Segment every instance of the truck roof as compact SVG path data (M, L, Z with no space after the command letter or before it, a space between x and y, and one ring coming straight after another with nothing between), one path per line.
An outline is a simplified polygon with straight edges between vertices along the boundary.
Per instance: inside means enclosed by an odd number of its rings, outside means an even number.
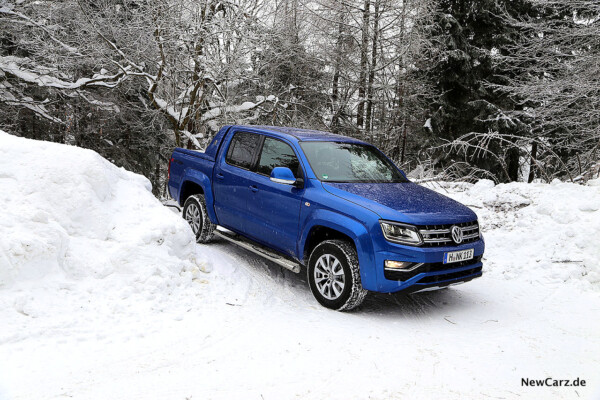
M329 132L307 129L288 127L265 126L257 125L235 125L231 127L242 129L246 129L279 135L282 135L294 138L300 141L338 141L360 143L365 143L357 139Z

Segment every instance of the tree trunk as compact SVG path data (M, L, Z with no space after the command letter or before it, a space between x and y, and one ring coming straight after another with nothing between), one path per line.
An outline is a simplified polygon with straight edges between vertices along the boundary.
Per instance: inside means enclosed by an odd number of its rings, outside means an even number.
M529 174L528 179L528 183L531 183L535 178L535 170L537 167L536 162L537 164L537 156L538 144L535 140L532 145L531 153L530 166Z
M361 49L361 56L359 78L359 91L358 89L359 99L357 113L357 127L363 127L364 123L364 112L366 89L366 80L368 64L368 55L369 33L370 7L370 0L364 0L362 36Z
M367 132L372 132L372 119L373 97L373 87L375 75L375 70L377 62L377 49L379 29L379 0L375 0L374 7L374 20L373 24L374 26L371 59L371 64L368 78L367 95L367 100L365 126Z
M398 62L398 69L395 90L395 98L393 103L395 107L393 114L392 124L390 128L390 133L396 137L396 145L394 146L396 158L400 157L402 163L404 161L404 157L406 142L406 130L404 130L402 135L400 135L401 123L404 114L405 77L403 73L404 65L404 57L399 57ZM405 21L407 10L407 0L402 2L402 11L400 25L399 40L404 42L405 38ZM401 47L399 50L402 51Z
M344 33L345 29L344 24L345 22L343 9L341 3L338 18L339 21L338 26L338 35L336 41L336 49L334 70L332 86L332 106L331 104L332 117L331 126L334 131L339 125L340 106L339 101L339 83L341 75L340 71L342 66L342 46L344 38Z
M405 154L407 139L407 129L406 122L404 119L403 126L403 137L402 146L401 159L401 163L404 163L405 158Z
M519 165L519 150L515 147L513 147L508 150L507 155L506 161L507 165L507 170L509 182L514 182L518 181Z

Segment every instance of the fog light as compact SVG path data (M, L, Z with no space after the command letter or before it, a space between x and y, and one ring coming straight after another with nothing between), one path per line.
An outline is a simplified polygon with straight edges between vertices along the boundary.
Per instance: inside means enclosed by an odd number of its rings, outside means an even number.
M413 262L401 261L386 260L385 263L385 268L392 269L406 269L408 268L414 264Z

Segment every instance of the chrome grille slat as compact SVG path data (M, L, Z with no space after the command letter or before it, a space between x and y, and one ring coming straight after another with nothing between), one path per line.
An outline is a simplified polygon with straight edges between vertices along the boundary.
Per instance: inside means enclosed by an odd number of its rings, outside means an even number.
M450 230L448 229L438 229L436 230L420 230L421 234L445 234L450 233Z
M450 242L453 240L449 239L424 239L424 242L427 243L443 243Z

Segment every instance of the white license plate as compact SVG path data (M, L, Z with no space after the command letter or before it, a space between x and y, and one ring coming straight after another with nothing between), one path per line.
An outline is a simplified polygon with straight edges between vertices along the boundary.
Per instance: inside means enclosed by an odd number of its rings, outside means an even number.
M444 253L443 263L446 264L464 261L472 259L474 254L474 249L468 249L466 250L456 251L452 252L448 252Z

